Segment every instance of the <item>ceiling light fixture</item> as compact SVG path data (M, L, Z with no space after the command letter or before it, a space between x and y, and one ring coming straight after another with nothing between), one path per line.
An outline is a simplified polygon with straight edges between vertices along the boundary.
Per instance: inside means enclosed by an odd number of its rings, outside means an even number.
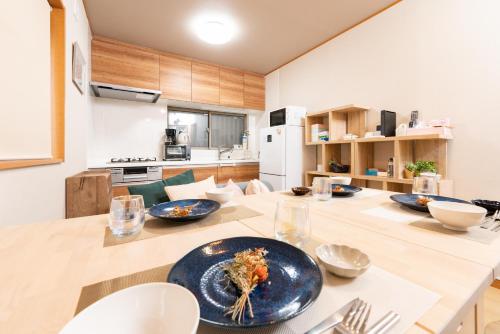
M224 44L228 42L234 37L236 29L234 24L227 18L223 17L220 15L203 15L194 20L192 26L195 33L199 38L205 42L210 44L219 45Z

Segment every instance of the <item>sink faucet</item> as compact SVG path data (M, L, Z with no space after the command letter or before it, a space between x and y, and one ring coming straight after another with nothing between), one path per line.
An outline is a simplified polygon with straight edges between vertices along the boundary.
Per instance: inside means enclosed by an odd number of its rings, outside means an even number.
M218 157L220 161L221 159L221 155L224 153L231 152L231 153L233 152L233 148L224 148L221 146L219 146L218 149ZM229 155L228 158L230 158Z

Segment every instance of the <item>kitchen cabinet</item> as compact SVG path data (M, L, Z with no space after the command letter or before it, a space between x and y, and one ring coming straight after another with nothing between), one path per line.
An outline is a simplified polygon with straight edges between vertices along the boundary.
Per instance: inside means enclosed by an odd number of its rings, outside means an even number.
M220 104L220 86L219 67L214 65L205 64L205 63L192 62L192 102L215 104Z
M251 164L229 164L227 165L223 164L219 165L218 170L218 183L223 184L227 183L231 178L233 182L244 182L259 178L259 163L253 163Z
M191 101L191 60L187 58L164 54L160 54L160 89L162 92L162 97L170 99L186 101Z
M234 107L238 107L240 108L244 106L244 73L241 71L220 67L220 104L225 106Z
M211 166L207 166L187 167L163 167L163 179L171 177L182 173L190 169L194 170L193 171L194 177L196 182L206 179L211 176L214 176L215 183L218 183L218 168L216 164Z
M153 50L101 37L94 37L92 40L92 49L91 54L92 66L92 81L114 84L147 89L159 90L159 54Z
M244 107L250 109L265 110L265 80L264 76L248 73L244 73Z

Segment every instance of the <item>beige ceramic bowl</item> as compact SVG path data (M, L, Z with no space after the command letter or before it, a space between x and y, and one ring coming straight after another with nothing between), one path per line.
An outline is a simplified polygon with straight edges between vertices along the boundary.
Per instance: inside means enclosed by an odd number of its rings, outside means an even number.
M352 178L347 176L331 176L329 179L333 181L331 182L337 184L350 185Z
M370 265L370 259L366 254L357 249L343 245L329 244L322 244L316 248L316 254L327 270L337 276L351 278L356 277L364 273Z
M427 204L430 214L447 228L460 231L466 231L470 227L480 225L486 215L487 210L481 207L472 204L441 201L432 201Z

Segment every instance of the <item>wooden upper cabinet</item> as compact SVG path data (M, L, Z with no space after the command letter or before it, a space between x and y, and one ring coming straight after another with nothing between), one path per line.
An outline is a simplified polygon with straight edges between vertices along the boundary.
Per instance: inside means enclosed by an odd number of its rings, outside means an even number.
M244 104L245 108L261 110L265 110L265 80L264 76L254 74L246 73L244 75Z
M153 50L101 37L94 37L92 41L92 49L91 53L92 67L92 80L100 82L127 86L148 89L159 90L159 54Z
M220 67L203 63L192 62L192 102L215 104L220 104L220 87L219 68Z
M170 99L186 101L191 101L191 60L187 58L179 57L172 55L160 54L160 89L162 92L162 97Z
M220 70L220 104L225 106L236 107L244 107L244 75L242 71L235 70L221 67Z

